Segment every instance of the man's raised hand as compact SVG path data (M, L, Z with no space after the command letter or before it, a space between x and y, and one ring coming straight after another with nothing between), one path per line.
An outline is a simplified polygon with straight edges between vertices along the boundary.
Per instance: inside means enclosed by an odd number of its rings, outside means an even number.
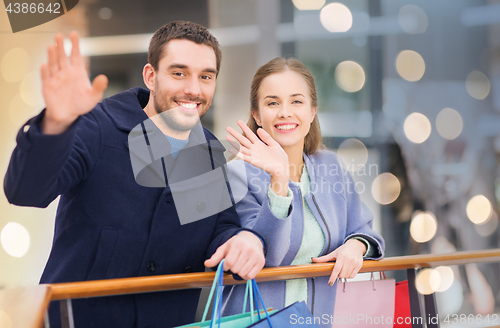
M48 62L41 65L42 86L42 90L46 106L46 111L42 123L42 131L46 134L58 134L64 132L78 117L91 111L101 99L108 83L107 77L103 75L97 76L91 84L80 53L79 46L79 37L77 32L70 32L70 37L72 44L72 48L69 61L64 51L63 38L62 34L57 34L55 38L56 44L48 46Z

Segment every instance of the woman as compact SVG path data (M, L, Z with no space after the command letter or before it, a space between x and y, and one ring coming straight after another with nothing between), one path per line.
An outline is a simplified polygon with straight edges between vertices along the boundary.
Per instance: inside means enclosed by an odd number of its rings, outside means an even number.
M258 69L253 80L251 90L251 115L247 126L241 121L237 121L244 134L228 127L230 135L226 138L233 143L237 140L240 145L239 152L232 152L246 163L237 160L232 172L248 190L244 198L235 205L244 226L255 230L266 239L266 266L275 266L305 264L335 260L336 264L330 276L314 278L260 283L259 287L267 307L279 309L298 301L306 301L314 316L332 315L334 306L335 289L328 286L335 286L336 278L353 278L361 268L363 259L380 259L383 255L384 241L371 227L372 217L355 190L353 180L340 164L335 153L322 149L321 133L317 116L317 98L314 79L309 70L298 60L292 59L275 58ZM224 293L225 299L224 314L241 313L244 291L244 286L225 287Z

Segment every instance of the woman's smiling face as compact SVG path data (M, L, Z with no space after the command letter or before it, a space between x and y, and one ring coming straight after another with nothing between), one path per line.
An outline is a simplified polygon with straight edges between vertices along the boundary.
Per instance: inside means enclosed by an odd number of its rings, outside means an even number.
M299 147L303 149L305 136L308 134L311 124L317 112L317 108L312 106L312 102L308 84L302 75L292 70L288 69L282 72L271 74L263 79L258 91L258 102L259 110L252 113L257 124L270 134L272 138L280 144L285 149Z

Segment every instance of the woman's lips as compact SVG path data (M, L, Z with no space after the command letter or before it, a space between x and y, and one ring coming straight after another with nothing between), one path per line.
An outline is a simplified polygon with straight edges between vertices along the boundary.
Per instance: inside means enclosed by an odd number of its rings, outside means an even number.
M295 123L284 123L282 124L278 124L274 125L274 127L278 132L283 133L289 133L293 132L297 129L299 125Z

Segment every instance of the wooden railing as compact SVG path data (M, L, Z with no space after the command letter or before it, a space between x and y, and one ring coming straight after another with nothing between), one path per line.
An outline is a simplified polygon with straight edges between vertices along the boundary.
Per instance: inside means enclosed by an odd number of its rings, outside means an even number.
M211 286L215 273L211 272L198 273L177 274L149 277L142 277L63 283L41 285L33 287L11 289L0 291L0 320L10 320L11 327L40 328L43 324L43 317L50 301L80 298L139 293L204 287ZM386 258L379 261L365 261L360 272L369 272L411 269L449 265L459 265L473 263L500 262L500 249L442 254L418 255ZM331 272L335 263L317 263L313 264L268 268L263 269L256 278L257 282L328 276ZM243 281L234 280L231 274L226 274L224 278L224 285L245 283Z

